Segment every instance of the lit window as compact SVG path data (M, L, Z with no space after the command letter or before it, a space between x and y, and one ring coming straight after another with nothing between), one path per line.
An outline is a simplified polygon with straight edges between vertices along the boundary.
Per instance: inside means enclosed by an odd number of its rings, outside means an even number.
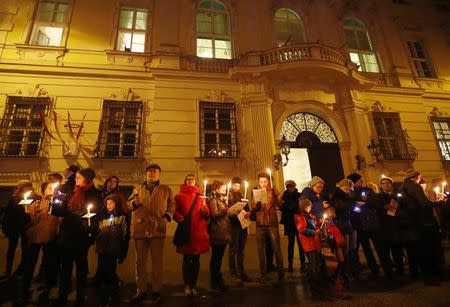
M359 66L358 71L378 73L380 71L376 55L373 51L373 49L368 32L366 27L363 23L358 20L354 19L345 19L344 22L344 30L346 38L350 53L350 60Z
M439 147L442 159L446 161L450 161L450 118L442 117L432 117L431 120L433 128Z
M64 36L67 31L68 23L68 12L69 6L67 0L40 0L32 32L30 43L35 45L50 46L60 46Z
M104 101L98 141L95 152L96 156L102 158L133 158L137 157L139 151L142 115L142 101L110 101Z
M399 113L391 112L371 112L377 135L381 153L384 159L389 160L413 160L417 157L417 153L414 147L410 144L406 133L402 128Z
M235 103L229 103L200 102L200 149L202 157L216 157L220 158L239 157L239 148L237 136L237 130L235 110Z
M148 15L147 10L143 9L127 8L122 8L120 13L118 29L117 41L116 50L120 51L143 52L145 51L145 46L147 25Z
M409 53L416 73L419 77L430 78L435 77L434 73L432 69L423 47L421 43L416 41L410 41L406 44L408 44Z
M39 155L44 132L43 125L41 118L49 114L50 102L50 98L44 97L24 97L10 96L7 101L5 113L0 128L0 155L5 156L18 156L16 157L27 156L34 157Z
M306 42L305 36L304 25L302 21L298 15L294 12L288 9L279 9L276 13L274 19L277 41L277 46L279 47L287 45L287 44L304 43Z
M196 45L197 49L196 53L198 57L208 58L231 59L232 57L232 50L230 24L228 12L223 4L218 1L207 0L200 2L197 12L197 28Z

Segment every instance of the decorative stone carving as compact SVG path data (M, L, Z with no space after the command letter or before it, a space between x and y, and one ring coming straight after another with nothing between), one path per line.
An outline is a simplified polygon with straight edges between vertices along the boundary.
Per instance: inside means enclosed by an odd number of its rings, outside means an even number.
M108 63L114 65L121 65L137 67L145 67L149 66L151 59L151 54L147 53L125 52L116 51L110 50L105 50L106 54Z
M16 51L20 60L35 61L41 63L50 62L54 62L54 64L58 65L62 64L63 58L66 52L67 51L65 47L38 46L34 45L15 44Z

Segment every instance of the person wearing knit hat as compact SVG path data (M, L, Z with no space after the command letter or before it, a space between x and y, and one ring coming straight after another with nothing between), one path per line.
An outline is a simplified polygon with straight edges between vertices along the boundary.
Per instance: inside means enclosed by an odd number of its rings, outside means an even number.
M336 186L344 191L345 191L353 189L354 185L353 181L349 179L342 179L342 180L337 183L336 182Z
M234 177L233 177L231 181L233 183L231 184L237 183L241 184L242 182L241 178L236 176Z
M17 189L31 188L32 186L32 185L31 181L22 179L18 181L16 187L17 185Z
M355 188L358 188L362 186L363 184L363 179L361 175L357 173L352 173L345 178L351 180L354 184Z
M91 183L95 177L95 171L90 168L86 168L79 170L78 173L79 174L85 179L87 183Z
M309 186L312 188L316 185L320 183L324 184L325 183L323 179L317 176L313 176L310 182Z
M287 180L285 183L285 185L286 187L291 186L295 188L296 186L296 184L294 180Z
M382 176L379 182L381 186L381 184L382 184L384 180L390 181L392 185L394 183L393 179L390 177L386 176Z
M415 178L420 177L421 173L418 171L414 169L409 169L406 171L405 180L407 179L411 179ZM417 181L419 180L421 179L417 179Z

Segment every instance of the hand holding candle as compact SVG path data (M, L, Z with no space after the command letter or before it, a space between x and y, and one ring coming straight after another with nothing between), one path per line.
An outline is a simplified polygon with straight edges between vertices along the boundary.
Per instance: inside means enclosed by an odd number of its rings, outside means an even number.
M325 223L327 218L327 214L324 214L323 216L323 220L321 225L320 228L322 229Z
M93 207L93 205L92 204L88 204L87 209L88 221L88 225L90 228L91 224L91 210Z
M435 187L434 189L435 195L436 193L436 198L438 198L439 197L440 189L439 187Z

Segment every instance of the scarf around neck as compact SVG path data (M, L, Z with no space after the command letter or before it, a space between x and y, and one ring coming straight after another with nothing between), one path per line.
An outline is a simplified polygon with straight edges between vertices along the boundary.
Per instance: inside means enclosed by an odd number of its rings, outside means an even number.
M77 185L75 187L73 196L70 199L68 205L68 209L71 211L82 211L83 208L84 210L85 200L85 195L86 191L87 191L93 187L93 183L89 183L83 187L81 187Z

